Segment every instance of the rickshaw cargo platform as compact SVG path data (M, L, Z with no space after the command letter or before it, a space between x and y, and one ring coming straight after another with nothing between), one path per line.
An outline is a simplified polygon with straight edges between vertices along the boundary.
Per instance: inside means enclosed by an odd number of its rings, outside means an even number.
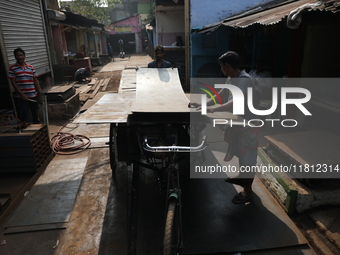
M183 91L178 76L177 69L165 69L141 68L137 70L137 89L136 93L107 93L93 106L74 121L74 123L123 123L130 124L130 121L134 123L142 122L150 123L170 121L173 117L173 122L177 122L177 116L183 122L190 123L190 108L188 108L189 100Z

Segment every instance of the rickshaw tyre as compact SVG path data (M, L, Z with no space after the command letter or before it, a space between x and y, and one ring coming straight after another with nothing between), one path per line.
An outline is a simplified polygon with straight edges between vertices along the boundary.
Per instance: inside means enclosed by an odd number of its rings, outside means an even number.
M176 223L176 216L177 200L175 199L170 199L169 202L168 210L167 215L165 229L164 242L164 250L163 255L170 255L177 254L178 248L178 238L179 236L178 231L179 231L178 227Z

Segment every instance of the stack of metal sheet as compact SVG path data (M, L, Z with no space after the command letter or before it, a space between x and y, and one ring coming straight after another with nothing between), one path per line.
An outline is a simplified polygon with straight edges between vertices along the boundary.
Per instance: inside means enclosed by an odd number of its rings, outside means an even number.
M51 159L52 155L52 151L50 145L47 126L43 124L33 124L26 128L27 129L18 130L13 127L12 129L7 128L6 132L0 134L0 173L36 172L42 168L45 163Z

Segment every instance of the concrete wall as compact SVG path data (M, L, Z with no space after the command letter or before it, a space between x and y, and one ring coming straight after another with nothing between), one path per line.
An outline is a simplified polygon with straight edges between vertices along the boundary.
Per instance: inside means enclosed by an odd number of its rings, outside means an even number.
M167 11L157 11L156 14L156 40L155 45L160 44L164 45L165 46L171 46L176 40L176 36L182 36L183 41L184 39L185 26L184 23L184 8L183 10Z
M140 32L140 15L133 17L116 22L113 24L106 26L106 30L108 33L110 35L122 33L124 33L124 31L121 30L122 27L126 27L125 31L127 33L135 33Z

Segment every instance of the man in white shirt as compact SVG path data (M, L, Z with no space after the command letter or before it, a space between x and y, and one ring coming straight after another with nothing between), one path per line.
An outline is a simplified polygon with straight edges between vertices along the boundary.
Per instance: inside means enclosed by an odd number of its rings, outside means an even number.
M269 99L271 98L272 80L272 76L270 72L264 68L264 60L261 59L257 61L256 65L256 69L251 70L249 73L250 76L256 79L257 83L255 87L258 92L259 92L260 98L261 99Z

